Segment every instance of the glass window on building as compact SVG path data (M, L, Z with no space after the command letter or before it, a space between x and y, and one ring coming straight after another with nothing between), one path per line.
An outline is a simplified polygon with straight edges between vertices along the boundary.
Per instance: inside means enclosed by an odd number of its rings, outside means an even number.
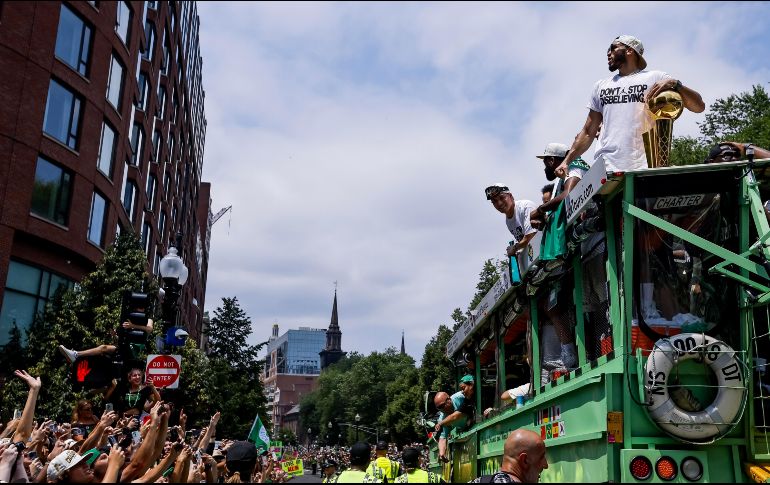
M121 108L122 93L123 89L124 68L120 61L113 54L110 69L107 91L107 99L114 108L119 112Z
M101 136L100 146L97 164L98 169L111 180L116 148L116 135L114 129L104 120Z
M128 44L130 29L130 25L132 14L129 4L125 1L119 1L117 4L117 11L115 29L116 33L126 46Z
M133 224L135 213L136 200L137 188L136 184L132 181L127 179L124 185L123 200L123 206L127 215L128 215L129 221Z
M134 123L132 132L131 141L131 148L132 152L131 161L132 164L138 166L141 162L141 154L143 149L144 141L144 130L140 123Z
M168 159L172 161L173 161L175 144L175 137L173 132L169 133L168 141L169 145L168 154Z
M147 76L144 71L139 73L138 80L138 84L139 96L135 105L138 110L145 111L147 106L148 100L148 80Z
M148 210L153 211L155 207L156 189L157 184L155 175L150 174L148 177L146 191L147 202L147 206Z
M159 130L155 130L153 136L153 147L152 160L158 162L160 155L160 150L162 139L161 134Z
M170 44L168 35L168 31L164 36L163 51L163 58L161 67L161 71L164 75L168 73L170 56Z
M152 237L152 231L150 223L145 221L143 227L141 237L142 245L146 254L149 256L150 244Z
M148 21L145 24L145 35L147 43L145 49L142 53L142 57L152 62L154 57L155 41L156 35L154 26L152 22Z
M49 88L44 119L44 132L60 141L73 150L77 149L78 141L79 121L81 113L82 102L80 97L62 84L53 79L49 83Z
M159 86L158 95L158 104L156 112L159 119L163 119L165 112L166 91L163 86Z
M164 175L164 179L163 186L164 194L163 196L164 200L168 200L170 181L170 175L167 171Z
M161 243L163 243L165 232L166 214L164 210L161 210L159 218L158 229L158 233L160 240Z
M91 43L92 31L91 27L87 24L64 3L62 3L60 14L55 51L55 56L71 67L85 77L87 72Z
M42 158L38 157L32 194L31 209L32 213L61 225L67 226L72 188L72 173Z
M5 291L0 312L0 346L8 342L9 334L15 325L21 331L22 339L26 339L25 330L29 329L37 313L43 311L45 304L55 293L61 287L65 289L73 286L74 282L68 279L33 266L12 259L9 265Z
M104 240L107 212L107 201L103 196L96 192L93 192L92 203L89 221L88 232L88 240L102 248L104 245Z

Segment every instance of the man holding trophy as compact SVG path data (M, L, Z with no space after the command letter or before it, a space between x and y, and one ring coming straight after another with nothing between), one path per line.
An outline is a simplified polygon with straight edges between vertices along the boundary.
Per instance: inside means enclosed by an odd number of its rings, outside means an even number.
M614 76L598 81L594 86L589 106L589 114L583 127L577 135L562 164L555 170L558 176L563 176L567 169L567 162L580 156L589 148L601 127L593 162L602 160L608 172L627 171L668 164L667 146L663 146L663 155L658 155L659 145L666 145L665 137L670 138L671 123L681 112L682 106L695 113L704 111L705 105L699 93L662 71L646 70L647 63L643 57L644 49L640 40L630 35L622 35L613 40L607 52L608 67L611 72L618 71ZM662 117L668 123L660 133L654 121ZM648 157L645 152L645 144L652 153ZM645 133L649 139L642 140Z

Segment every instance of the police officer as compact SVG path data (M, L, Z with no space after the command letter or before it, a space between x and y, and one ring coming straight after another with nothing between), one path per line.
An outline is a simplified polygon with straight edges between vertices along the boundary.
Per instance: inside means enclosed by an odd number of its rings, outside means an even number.
M423 470L420 467L421 458L420 451L414 448L405 448L402 453L402 459L407 472L395 478L395 483L446 483L442 477L435 473Z
M399 463L390 459L387 457L388 447L388 443L381 439L376 445L376 454L377 458L370 465L368 469L369 474L376 477L381 480L385 479L391 484L395 478L403 473L403 472Z
M371 456L371 449L369 444L364 442L357 442L351 447L350 454L350 468L344 471L335 477L327 481L327 483L382 483L381 480L367 473L367 469L369 465Z
M329 458L324 461L321 465L321 470L323 477L322 483L336 483L338 476L337 470L338 464L334 459Z

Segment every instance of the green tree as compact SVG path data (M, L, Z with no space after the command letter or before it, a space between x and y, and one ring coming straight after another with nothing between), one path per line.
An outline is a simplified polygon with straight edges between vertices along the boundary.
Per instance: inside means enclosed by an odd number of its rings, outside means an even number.
M209 355L215 358L222 359L237 368L250 368L257 360L259 347L248 345L247 340L252 333L251 321L240 306L236 297L229 298L225 297L221 299L223 304L213 312L214 316L211 320L208 328L205 332L209 340Z
M57 350L59 344L80 349L93 347L100 344L113 342L112 333L119 323L123 295L124 291L145 291L153 300L157 293L157 286L145 271L146 256L136 235L123 232L108 249L92 273L86 275L80 283L71 288L60 287L48 303L43 312L36 317L27 333L27 344L23 351L30 374L42 377L43 383L39 399L38 415L68 419L76 399L86 396L86 392L74 393L70 383L70 366ZM23 404L26 394L23 384L16 379L11 379L0 393L0 409L6 410ZM0 369L0 372L11 372L15 369Z
M689 165L702 163L705 159L708 153L709 149L701 140L692 137L686 136L684 137L675 137L672 141L672 145L670 157L672 165Z
M685 165L701 163L705 158L711 146L722 141L734 141L742 143L751 143L764 148L770 148L770 97L765 89L761 86L755 84L750 91L731 95L723 99L717 99L709 108L705 116L705 121L698 124L701 136L697 138L687 137L674 137L672 145L671 161L676 165Z
M453 313L451 315L452 320L455 322L451 331L454 332L467 322L468 317L462 311L459 307L454 309Z
M354 353L326 369L320 375L317 389L302 400L300 410L303 426L317 430L319 441L329 444L337 444L339 435L343 436L342 443L351 443L357 438L372 441L378 436L384 436L387 429L390 438L404 442L415 439L418 435L415 422L419 409L421 392L417 386L418 376L413 359L407 355L401 355L394 347L382 352L374 352L365 357ZM362 429L355 433L356 415L360 416L360 425L377 430L372 432Z
M0 347L0 368L5 369L10 373L17 369L26 369L26 357L23 350L22 334L15 322L9 332L9 339L7 343Z
M699 125L704 143L708 145L727 140L742 142L750 142L767 148L770 144L770 97L762 86L754 85L751 91L731 95L724 99L718 99L711 105L703 123Z
M258 353L267 342L256 345L250 345L246 342L252 333L251 320L241 308L236 297L229 298L225 297L222 301L222 305L215 310L206 334L209 338L208 372L210 377L211 386L208 390L213 408L222 412L217 432L222 436L246 437L255 417L258 415L268 429L270 423L266 409L266 401L260 376L264 365L258 358ZM201 387L201 393L206 388ZM201 376L202 382L206 379Z
M484 262L483 268L479 274L479 281L476 286L477 291L476 292L467 309L471 310L477 306L498 280L500 276L498 268L500 264L498 260L489 259Z
M278 436L276 439L283 442L284 446L289 445L297 445L297 438L295 434L290 428L282 427L279 431Z
M455 386L453 367L452 363L446 355L446 348L448 343L452 336L453 332L445 325L440 325L436 334L425 347L420 367L419 378L420 389L427 391L442 391L449 392L453 390Z

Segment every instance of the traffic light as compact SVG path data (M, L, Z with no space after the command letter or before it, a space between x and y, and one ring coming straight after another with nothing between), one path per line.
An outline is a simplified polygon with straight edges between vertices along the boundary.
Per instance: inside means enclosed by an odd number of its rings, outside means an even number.
M73 389L77 391L84 389L96 389L109 386L113 377L113 369L111 359L101 355L97 356L79 357L72 363L72 381Z
M151 310L150 305L150 299L148 295L144 293L125 291L123 298L123 303L121 317L121 322L128 321L136 325L146 326L148 322L148 314Z
M136 357L135 352L131 349L136 348L143 349L147 342L148 336L148 332L137 329L126 329L122 327L123 322L129 322L138 326L146 326L148 323L148 316L150 313L150 299L147 294L135 292L127 291L123 295L123 301L120 322L117 333L118 335L118 361L125 363L129 359Z

